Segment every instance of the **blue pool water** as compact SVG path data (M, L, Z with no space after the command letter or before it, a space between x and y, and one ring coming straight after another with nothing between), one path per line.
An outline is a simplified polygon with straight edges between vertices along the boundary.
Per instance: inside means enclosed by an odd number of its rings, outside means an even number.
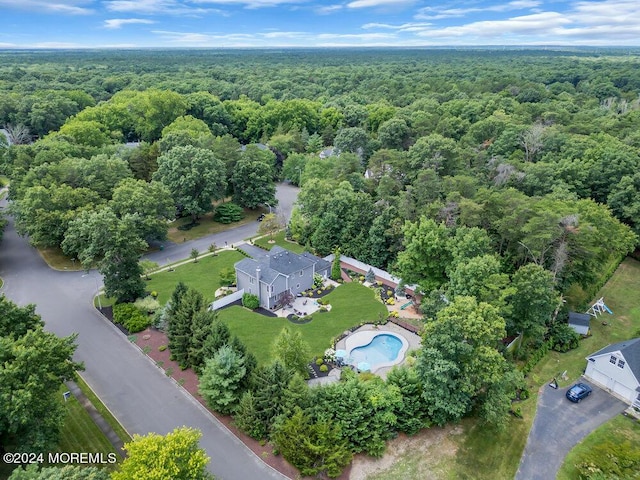
M395 336L387 334L379 334L374 337L371 342L367 345L355 348L350 353L349 357L352 364L356 365L360 362L368 362L374 370L376 364L389 362L396 359L403 343Z

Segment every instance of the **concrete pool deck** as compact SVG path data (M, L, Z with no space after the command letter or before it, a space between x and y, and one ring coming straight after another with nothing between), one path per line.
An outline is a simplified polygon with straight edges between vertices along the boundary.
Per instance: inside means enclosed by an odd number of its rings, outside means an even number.
M386 379L386 374L391 370L393 366L403 364L406 360L408 351L419 349L421 342L421 338L417 335L393 323L389 322L383 325L366 324L361 327L336 343L335 350L341 349L349 352L357 347L369 344L376 335L387 333L393 334L401 339L403 345L396 360L387 364L382 364L371 372Z

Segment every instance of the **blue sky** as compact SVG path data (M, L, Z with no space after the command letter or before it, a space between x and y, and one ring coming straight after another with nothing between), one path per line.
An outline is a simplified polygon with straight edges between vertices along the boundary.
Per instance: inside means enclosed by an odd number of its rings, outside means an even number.
M640 0L601 0L585 1L549 0L476 1L390 0L197 0L0 0L0 48L167 47L263 47L408 46L555 45L640 46Z

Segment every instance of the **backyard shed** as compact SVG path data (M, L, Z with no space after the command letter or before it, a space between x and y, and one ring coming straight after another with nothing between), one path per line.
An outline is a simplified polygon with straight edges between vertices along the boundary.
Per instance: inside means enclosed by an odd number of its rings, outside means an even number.
M568 323L570 327L580 335L588 335L589 332L591 316L587 314L585 314L574 312L569 312L569 316Z

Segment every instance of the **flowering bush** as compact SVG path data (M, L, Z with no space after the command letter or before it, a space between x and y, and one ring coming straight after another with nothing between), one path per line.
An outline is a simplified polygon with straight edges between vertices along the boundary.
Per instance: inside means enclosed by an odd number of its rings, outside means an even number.
M324 353L324 360L327 362L334 362L335 360L335 350L332 348L328 348Z

